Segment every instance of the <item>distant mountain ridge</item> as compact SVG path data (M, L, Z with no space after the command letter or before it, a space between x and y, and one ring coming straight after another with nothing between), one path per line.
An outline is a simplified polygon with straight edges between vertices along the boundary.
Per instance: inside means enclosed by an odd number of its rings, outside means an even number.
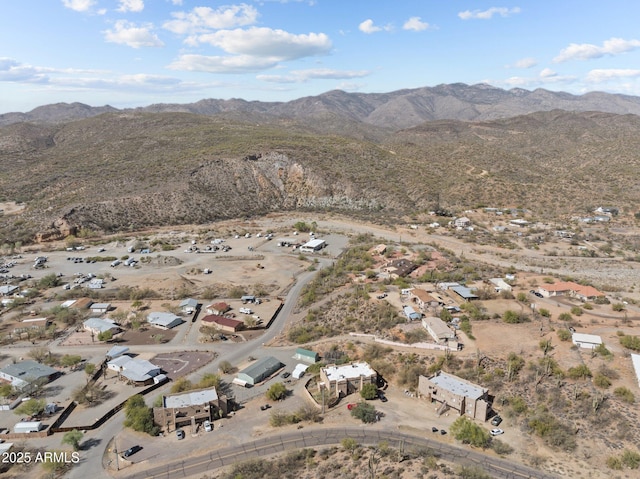
M60 103L42 106L26 113L13 112L0 115L0 127L22 122L45 124L53 124L88 118L109 112L191 113L205 116L232 115L247 119L251 116L285 118L307 123L317 118L335 116L354 122L394 130L409 128L434 120L486 121L557 109L576 112L595 111L619 114L640 114L640 97L599 92L592 92L581 95L538 89L531 91L519 88L506 90L485 84L468 85L461 82L421 88L399 90L387 93L348 93L337 89L315 96L309 96L286 102L247 101L242 99L204 99L194 103L182 104L156 104L133 109L118 109L110 106L94 107L79 103Z

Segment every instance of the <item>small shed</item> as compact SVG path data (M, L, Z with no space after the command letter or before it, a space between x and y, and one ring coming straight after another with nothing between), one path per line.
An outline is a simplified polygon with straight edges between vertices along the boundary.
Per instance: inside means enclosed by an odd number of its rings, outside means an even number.
M104 313L108 312L111 308L111 304L109 303L93 303L90 307L91 311L94 313Z
M313 351L302 348L297 348L295 354L292 358L312 364L313 364L319 361L319 354Z
M120 346L116 345L111 348L106 354L107 361L108 360L112 360L129 352L129 348L125 346Z
M420 320L422 316L421 314L416 312L412 307L408 306L404 306L403 308L403 312L409 321L418 320Z

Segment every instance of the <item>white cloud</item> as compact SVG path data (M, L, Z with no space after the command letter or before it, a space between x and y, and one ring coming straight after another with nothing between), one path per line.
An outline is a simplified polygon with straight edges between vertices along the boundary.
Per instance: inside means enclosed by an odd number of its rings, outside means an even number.
M359 24L359 30L366 34L370 34L375 33L381 31L391 31L393 26L387 25L382 27L374 25L373 20L367 19Z
M144 8L144 0L119 0L119 6L116 11L123 12L141 12Z
M554 63L559 63L574 60L586 60L598 58L608 55L615 55L631 51L640 48L640 40L633 39L631 40L626 40L619 38L611 38L603 42L603 46L599 46L592 44L580 44L572 43L566 48L562 50L558 56L553 59Z
M289 75L258 75L257 78L263 81L275 83L299 83L317 79L348 79L365 77L369 75L370 71L363 70L361 71L349 71L326 69L310 69L306 70L297 70L291 71Z
M548 68L544 68L540 73L539 76L542 78L548 79L550 78L557 77L558 75L556 72Z
M206 72L213 73L244 73L257 72L277 66L277 60L270 58L260 58L247 55L229 56L225 57L221 56L208 56L202 55L188 54L181 57L166 67L173 70Z
M640 70L636 69L595 69L590 71L587 75L586 79L588 82L599 83L613 80L617 80L623 78L636 78L640 77Z
M483 11L478 10L470 11L469 10L458 13L459 18L463 20L476 19L489 20L495 15L499 15L503 17L507 17L521 12L521 9L518 7L511 8L501 7L492 7L488 9Z
M420 17L410 17L404 24L402 28L405 30L420 31L426 30L430 27L429 23L422 21Z
M252 6L245 4L224 6L217 9L213 9L209 7L196 7L190 12L172 12L173 19L164 23L163 27L171 32L179 34L184 34L204 32L214 29L225 29L255 24L259 15L257 10Z
M333 46L327 35L322 33L294 34L281 30L266 28L253 27L248 29L221 30L214 33L200 35L192 41L199 43L206 43L222 49L228 53L236 55L244 55L263 58L269 58L273 61L283 61L318 55L328 54Z
M64 7L68 8L75 11L80 12L88 11L91 7L97 3L97 0L62 0Z
M138 26L125 20L117 21L113 30L107 30L103 32L107 42L127 45L133 48L150 47L160 47L164 46L163 42L158 38L156 34L152 33L153 26L149 24Z
M513 67L526 69L531 68L537 65L538 61L533 58L528 57L530 58L524 58L517 61L513 66Z

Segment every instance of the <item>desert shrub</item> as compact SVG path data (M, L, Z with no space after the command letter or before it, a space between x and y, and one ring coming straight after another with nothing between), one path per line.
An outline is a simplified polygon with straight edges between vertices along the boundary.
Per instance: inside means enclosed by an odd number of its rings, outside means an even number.
M497 454L502 455L506 455L511 454L515 449L509 444L499 440L500 439L493 438L491 441L490 446Z
M377 414L375 408L371 404L367 403L358 403L351 411L351 415L356 418L361 420L364 423L373 423L377 421Z
M574 379L584 379L592 377L592 373L588 367L584 364L582 364L568 369L567 374L569 378Z
M538 311L539 314L544 317L549 318L551 315L550 311L548 309L544 308L540 308Z
M625 335L621 335L619 339L621 345L626 348L635 351L640 351L640 336Z
M608 377L601 373L597 373L593 381L596 386L605 389L610 387L612 383L610 379Z
M624 402L629 404L633 404L635 401L635 397L632 391L630 390L626 387L619 387L615 389L614 390L614 395L620 399Z
M567 329L562 328L557 330L557 334L558 338L562 341L569 341L572 337L572 333Z
M265 393L267 398L273 401L281 400L285 398L287 394L287 390L283 383L279 382L272 385Z
M571 309L571 314L575 316L581 316L583 313L583 309L579 306L573 306Z
M570 427L560 422L557 418L546 411L540 411L535 414L527 421L527 425L535 434L543 439L550 446L567 451L574 450L577 446L574 433L571 431Z
M461 416L454 421L450 428L451 433L455 439L459 440L465 444L469 444L476 447L487 448L491 440L491 436L487 430L476 424L465 416Z

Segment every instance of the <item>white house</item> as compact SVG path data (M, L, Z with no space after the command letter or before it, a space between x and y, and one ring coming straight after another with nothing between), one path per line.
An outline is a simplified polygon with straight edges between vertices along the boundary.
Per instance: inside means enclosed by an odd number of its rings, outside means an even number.
M85 330L98 334L110 331L114 334L118 333L120 330L119 326L112 320L108 319L94 318L90 318L83 322L83 326Z
M94 313L104 313L108 312L111 307L111 303L94 303L90 306L90 310Z
M179 305L180 310L181 309L184 314L191 314L195 312L197 308L198 304L198 301L192 298L186 298L188 299L184 299Z
M170 329L183 323L184 321L179 317L172 313L164 312L151 312L147 317L148 323L158 328L163 329Z
M319 239L313 239L311 240L300 247L300 251L303 252L315 252L319 251L323 248L324 248L326 243L325 240Z

